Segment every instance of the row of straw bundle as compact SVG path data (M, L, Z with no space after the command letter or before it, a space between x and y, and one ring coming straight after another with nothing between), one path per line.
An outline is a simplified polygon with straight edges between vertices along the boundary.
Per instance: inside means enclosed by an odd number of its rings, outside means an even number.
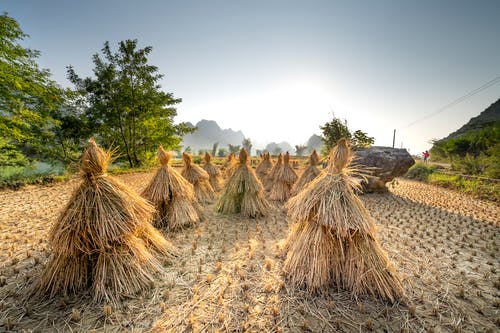
M161 164L155 175L142 193L142 196L147 199L155 205L156 209L154 221L156 227L161 228L165 228L169 230L173 230L184 227L188 227L193 225L201 219L199 215L200 209L194 191L193 185L184 178L173 168L169 164L172 154L166 152L160 145L157 156Z
M280 153L277 158L277 163L272 167L267 175L264 180L264 186L266 191L270 191L272 187L274 180L277 176L282 167L283 163L283 155Z
M321 171L319 170L317 166L319 163L319 157L315 149L309 157L309 164L305 170L302 173L297 181L293 187L292 191L292 195L298 194L307 184L313 180L319 175Z
M228 180L224 191L217 205L217 211L224 213L239 213L243 216L253 218L267 215L270 208L269 204L265 198L264 193L264 189L255 172L248 164L248 154L245 149L241 149L239 156L239 165Z
M52 250L52 255L39 280L35 283L33 292L38 295L48 294L52 297L59 293L67 294L84 290L89 287L95 301L108 301L115 302L121 298L149 288L154 279L155 274L163 272L163 267L157 256L161 254L171 260L177 255L177 251L150 223L154 207L126 186L106 173L111 154L103 150L91 139L81 161L82 182L72 195L68 203L49 233L49 243Z
M225 163L222 165L221 170L225 179L229 178L237 167L238 166L238 162L233 153L230 153L227 157Z
M191 154L183 153L183 158L184 166L181 173L184 178L189 181L193 185L195 194L197 199L199 203L211 203L215 198L215 194L213 189L210 183L208 173L204 169L197 165L193 163Z
M266 177L272 169L273 165L271 158L269 153L265 153L261 155L261 160L256 169L256 173L261 182L264 182Z
M217 167L211 162L212 157L207 151L204 156L204 162L203 169L208 173L209 177L209 181L213 189L213 190L217 192L221 190L223 186L222 180L221 173Z
M273 176L272 184L270 194L270 199L276 201L280 202L284 202L288 200L291 196L292 188L298 177L296 173L290 165L290 156L288 152L283 156L283 163L280 168L276 170L275 174Z
M287 240L286 248L288 252L284 264L284 270L293 286L304 287L313 292L327 289L332 285L349 290L356 296L362 294L378 295L385 299L392 301L404 297L404 289L400 278L377 240L374 221L355 192L359 184L350 174L349 166L351 158L347 140L341 139L331 153L328 168L317 177L287 203L289 216L295 223Z

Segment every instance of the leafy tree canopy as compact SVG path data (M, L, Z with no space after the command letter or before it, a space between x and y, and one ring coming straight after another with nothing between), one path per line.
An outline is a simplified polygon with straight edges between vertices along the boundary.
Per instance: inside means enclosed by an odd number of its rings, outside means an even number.
M368 136L364 131L358 130L351 132L347 125L347 120L342 121L340 118L333 117L331 121L326 123L322 126L320 126L323 135L322 136L323 143L322 151L324 155L328 154L331 149L335 146L339 139L344 137L350 139L351 145L354 149L358 149L367 147L371 146L374 142L374 138Z
M119 42L117 51L113 52L109 42L105 42L100 54L95 54L93 58L94 68L94 77L80 78L72 67L68 66L68 78L74 84L79 95L82 99L83 113L88 122L90 132L94 133L105 146L115 145L119 153L126 158L131 167L140 165L149 152L156 150L159 144L169 149L178 148L182 135L193 131L184 123L175 125L172 120L177 114L175 105L181 102L181 99L175 98L172 93L167 93L162 90L159 82L164 76L158 73L158 67L149 64L148 57L152 50L151 46L138 48L138 40L127 40Z

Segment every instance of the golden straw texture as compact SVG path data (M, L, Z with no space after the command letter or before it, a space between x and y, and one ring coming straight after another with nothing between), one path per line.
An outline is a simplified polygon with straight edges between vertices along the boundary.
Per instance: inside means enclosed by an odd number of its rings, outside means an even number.
M142 193L143 196L155 205L156 209L154 220L155 226L172 230L191 226L200 220L199 214L200 208L195 195L193 186L173 168L168 164L172 154L164 151L163 147L160 146L158 153L158 158L161 163L161 167L157 171L155 175Z
M111 155L100 148L91 140L82 158L82 183L74 192L49 234L49 243L52 250L52 255L40 278L34 286L34 293L39 295L46 294L52 297L59 293L65 294L84 290L89 287L95 301L108 301L115 302L119 299L150 287L156 273L163 273L163 268L156 256L163 254L170 260L177 256L177 251L150 223L154 209L147 201L123 184L105 173Z
M254 170L248 165L248 153L242 148L239 158L239 165L227 182L225 189L217 205L217 211L228 214L233 213L239 213L243 216L253 218L267 215L270 208L269 204L265 198L264 193L264 189L260 181L257 177Z
M313 292L324 290L332 286L349 290L356 296L363 294L377 295L390 301L402 299L405 293L401 280L385 252L377 240L375 223L361 201L356 195L355 190L360 184L350 174L349 166L351 159L351 155L347 140L341 139L331 153L328 168L307 185L287 203L288 213L294 224L285 245L287 254L283 268L293 286L305 288Z

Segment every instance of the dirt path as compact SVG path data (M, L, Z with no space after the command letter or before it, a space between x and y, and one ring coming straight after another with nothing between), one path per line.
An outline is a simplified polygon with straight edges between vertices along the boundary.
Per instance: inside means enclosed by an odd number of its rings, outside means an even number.
M275 206L271 215L265 219L251 220L216 214L213 205L205 207L206 219L197 227L166 236L183 251L180 259L169 268L169 272L149 293L124 301L120 306L106 309L90 303L88 295L61 297L54 300L20 302L26 282L40 272L49 254L46 241L47 232L78 182L74 180L45 187L32 186L16 191L0 191L0 331L80 331L141 332L145 331L198 332L204 331L261 332L357 332L361 331L412 332L494 332L499 329L500 281L498 251L500 244L500 207L496 204L474 199L460 193L417 182L402 180L388 194L363 195L363 201L378 223L380 240L404 278L408 293L408 305L387 303L364 296L354 301L346 291L331 290L328 295L309 295L301 291L290 290L281 274L282 256L280 243L287 235L289 226L283 208ZM153 173L121 175L122 180L137 190L142 190Z

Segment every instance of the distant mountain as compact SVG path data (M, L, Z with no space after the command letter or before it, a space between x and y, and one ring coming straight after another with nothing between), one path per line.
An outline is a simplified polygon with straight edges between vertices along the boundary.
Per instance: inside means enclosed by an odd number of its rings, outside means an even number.
M195 132L185 135L181 144L185 150L189 146L192 151L196 153L200 150L211 150L214 143L218 143L218 148L227 148L228 144L235 145L240 145L244 139L244 134L240 131L235 131L231 129L221 129L216 121L203 119L196 124L195 126L190 123L186 123L191 127L198 127Z
M480 130L486 128L500 125L500 98L483 111L477 116L472 118L464 125L456 131L450 134L445 138L441 140L460 137L461 136L472 131Z
M272 154L272 155L276 155L280 153L284 153L288 151L289 153L293 155L295 153L295 149L287 142L283 141L285 142L278 143L272 142L266 145L265 149L264 150Z
M309 153L310 153L314 150L315 150L319 153L323 144L323 142L321 138L321 136L314 134L308 140L306 145L308 148Z

